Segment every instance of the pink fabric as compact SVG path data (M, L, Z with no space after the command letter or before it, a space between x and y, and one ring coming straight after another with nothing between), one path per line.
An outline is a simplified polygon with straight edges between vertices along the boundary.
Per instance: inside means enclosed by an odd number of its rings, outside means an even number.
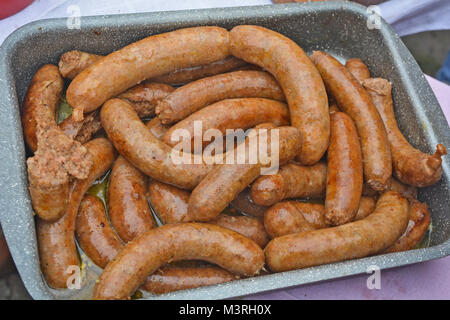
M339 279L320 283L296 287L290 289L273 291L272 292L247 296L243 299L273 299L277 300L298 299L362 299L366 300L381 299L450 299L450 260L450 256L440 259L420 263L403 267L381 271L381 290L369 290L366 285L369 274L364 274L348 278ZM426 76L426 77L438 100L450 125L450 86L447 85L433 78Z

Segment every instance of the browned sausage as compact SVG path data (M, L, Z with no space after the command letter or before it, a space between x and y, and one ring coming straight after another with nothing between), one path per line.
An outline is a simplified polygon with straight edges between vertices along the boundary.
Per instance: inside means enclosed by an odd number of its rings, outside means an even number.
M162 140L168 145L173 147L179 143L178 138L175 139L174 135L179 129L189 133L192 138L192 147L194 138L198 138L202 140L204 145L209 141L203 141L204 133L209 129L214 129L219 130L224 136L227 129L246 129L251 128L259 124L269 122L279 126L289 124L289 112L287 107L284 103L273 100L260 98L244 98L240 99L229 99L220 101L198 111L174 125L167 131ZM195 123L201 123L201 130L195 130ZM194 136L198 134L200 137Z
M172 261L195 259L211 262L235 274L252 276L259 273L264 265L264 255L261 249L257 244L245 237L233 231L218 226L202 223L182 223L178 224L171 224L150 230L125 246L123 250L105 268L94 288L94 299L129 299L131 294L143 283L147 276L153 273L166 263Z
M392 154L393 172L396 177L402 182L418 187L424 187L429 186L440 180L442 174L441 157L447 154L446 148L441 144L438 144L435 154L431 155L424 153L410 145L399 129L395 117L391 92L392 88L392 84L388 80L377 78L364 80L363 85L369 93L383 121L387 131Z
M375 211L365 219L331 228L310 231L278 237L270 241L265 249L266 263L271 270L277 272L302 268L363 257L380 252L393 245L406 229L409 217L407 200L398 193L389 191L383 194L378 201Z
M319 229L328 227L325 221L325 210L324 205L320 204L309 203L294 201L284 201L276 204L267 210L264 216L264 225L271 238L274 238L290 234L302 232Z
M157 115L163 124L170 124L181 120L198 110L224 99L256 97L285 101L284 94L273 77L269 73L258 71L236 71L197 80L179 88L158 103L156 110Z
M277 174L263 176L257 179L252 185L250 192L251 199L258 205L266 206L270 206L282 200L290 198L323 198L325 192L327 172L327 168L325 162L320 162L311 166L304 166L294 163L289 163L281 167Z
M175 85L179 85L191 82L203 78L208 77L227 72L244 67L249 66L246 62L233 56L226 57L227 58L204 65L189 68L179 69L164 75L156 77L151 80L155 81Z
M276 204L268 209L267 210L264 216L264 225L271 238L279 237L284 235L320 229L328 227L328 225L325 220L325 206L321 204L292 201L284 201ZM361 197L357 214L354 221L360 220L372 213L375 208L376 202L372 197Z
M133 87L122 93L117 97L123 99L132 105L138 114L140 118L149 117L155 115L155 110L158 103L160 101L173 91L176 89L166 84L151 82L147 82Z
M363 63L361 59L357 58L347 59L345 66L346 68L353 76L360 83L361 83L365 80L370 78L370 72L366 65Z
M74 118L78 121L83 120L83 112L90 112L98 108L107 100L119 94L129 88L147 79L181 68L191 67L208 63L223 59L229 55L229 43L227 30L217 27L203 27L187 28L148 37L125 47L108 55L86 69L82 72L72 81L67 90L67 101L74 109ZM113 68L115 76L110 76Z
M237 195L236 198L231 201L231 205L237 210L243 213L243 214L255 217L263 217L264 213L267 209L267 207L266 206L262 206L255 203L253 201L250 196L250 193L249 188L245 188L242 192Z
M27 165L30 195L32 200L33 208L40 217L48 221L55 221L63 215L68 205L69 189L69 174L77 178L85 179L93 162L87 151L81 144L66 136L62 130L57 126L55 112L60 97L63 84L56 66L46 65L37 71L30 86L25 99L22 120L24 128L24 134L31 148L36 148L34 156L27 159Z
M82 180L75 180L71 185L68 209L62 218L53 223L47 222L41 219L37 219L37 234L41 267L45 278L49 286L53 288L67 288L67 279L71 275L67 273L68 268L79 264L74 237L76 216L78 211L79 205L85 193L94 181L108 170L114 161L115 155L114 148L108 140L103 138L99 138L89 141L85 146L93 160L93 165L90 170L87 178Z
M122 249L123 244L110 225L106 215L104 206L101 200L96 197L89 194L86 194L81 202L76 219L76 235L80 246L89 258L99 267L104 268L117 254Z
M145 174L159 181L174 185L184 189L192 189L200 182L213 167L212 165L205 164L200 161L200 164L196 164L194 160L187 164L176 164L172 157L172 149L168 146L156 138L141 121L132 107L126 102L120 99L111 99L102 106L101 113L102 124L109 138L121 155L122 155Z
M152 215L146 198L147 186L147 177L137 169L127 160L120 155L115 162L109 178L108 193L108 212L111 223L120 238L125 242L131 241L139 235L155 227L156 223Z
M387 188L388 181L392 172L392 159L386 132L381 118L369 95L345 67L338 60L323 52L315 51L311 57L319 71L323 79L328 90L336 100L340 109L351 117L356 125L361 143L361 147L363 156L364 174L364 179L374 190L382 192Z
M148 277L144 284L141 287L143 290L157 294L161 294L175 291L212 285L232 281L238 279L239 277L221 268L213 266L197 267L195 268L170 267L170 265L163 267Z
M153 208L163 224L178 223L183 222L187 220L188 202L190 193L172 186L155 181L149 183L148 196ZM268 236L260 219L242 216L232 216L225 214L220 214L215 218L207 222L208 223L221 226L228 229L235 231L254 241L263 248L268 243Z
M331 115L331 132L330 145L327 152L327 179L325 205L325 217L328 224L333 225L339 225L344 224L353 220L357 213L362 192L363 180L363 165L360 144L356 128L351 118L343 112L336 112Z
M22 123L25 140L30 148L33 152L37 150L37 129L36 116L39 115L44 118L40 121L56 122L57 109L64 85L63 80L56 66L48 64L40 68L33 77L24 101L22 111ZM34 110L39 109L38 115Z
M404 234L399 238L395 244L387 249L384 253L387 253L405 251L415 249L415 248L423 238L427 231L430 224L430 215L428 207L425 203L421 203L417 201L410 201L409 205L410 217L409 223L407 228Z
M360 201L358 210L356 215L354 219L354 221L361 220L365 218L371 214L374 210L376 206L376 200L372 197L370 197L362 196Z
M218 165L207 175L193 191L189 199L188 218L191 221L208 221L215 217L241 192L261 174L261 169L263 166L261 157L252 163L249 159L248 153L257 152L249 150L249 139L247 137L244 148L239 148L240 155L238 154L236 159L244 159L243 163L226 163ZM269 130L267 136L267 154L271 155L271 137L274 130L278 130L278 148L279 164L283 164L292 159L297 154L302 142L302 138L299 130L294 127L282 127ZM261 138L261 134L262 130L254 130L257 138Z
M61 74L64 78L74 79L77 75L90 66L102 58L104 56L88 53L77 50L73 50L63 54L60 58L58 65L59 66L59 70Z
M227 57L227 58L204 65L188 68L178 69L172 72L153 78L152 81L168 84L178 85L190 82L198 79L215 75L249 66L246 62L232 56ZM99 60L104 56L89 53L75 50L64 53L61 57L59 63L59 70L63 77L71 79L75 78L79 73Z
M289 106L291 125L299 129L303 137L303 143L297 159L304 165L312 165L321 159L328 146L330 130L330 122L327 96L323 82L313 63L299 46L291 40L278 33L262 27L245 25L233 28L230 32L230 48L233 55L246 61L260 66L269 71L276 79L282 88Z
M97 198L91 195L86 194L81 202L76 221L76 232L79 243L82 249L93 262L100 267L103 268L114 258L123 247L122 243L111 227L105 213L103 203ZM238 278L231 273L225 270L215 266L207 267L200 266L184 267L179 267L167 265L148 277L141 289L155 293L163 293L225 282Z

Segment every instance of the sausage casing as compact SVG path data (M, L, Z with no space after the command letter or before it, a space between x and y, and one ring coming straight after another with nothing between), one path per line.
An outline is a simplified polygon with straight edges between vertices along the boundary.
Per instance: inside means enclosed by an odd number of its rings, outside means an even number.
M192 192L189 200L188 217L191 221L208 221L215 217L242 191L261 174L262 160L260 156L255 163L250 163L248 154L252 152L249 147L249 139L247 137L244 148L239 148L244 157L237 155L237 159L245 159L245 163L226 163L218 165L206 176ZM302 138L299 130L294 127L282 127L269 130L267 134L268 138L271 136L272 130L278 130L278 148L279 164L285 163L294 157L301 145ZM272 140L268 140L266 145L269 156L271 153ZM257 132L259 141L260 135Z
M271 240L265 249L266 263L271 271L285 271L363 257L380 252L393 245L406 229L409 220L408 201L398 193L389 191L383 194L378 201L375 211L365 219L331 228L310 231L279 237Z
M260 272L264 264L264 253L256 243L233 231L218 226L202 223L182 223L180 224L171 224L150 230L125 246L123 250L105 268L94 288L94 299L127 299L143 283L147 276L155 272L161 266L169 261L188 260L196 259L211 262L235 274L252 276Z
M155 227L156 223L152 215L146 198L147 186L147 177L137 169L127 160L120 155L114 163L109 179L108 192L108 212L112 225L119 236L124 242L129 242L139 235Z
M356 128L351 118L343 112L336 112L331 115L331 132L330 145L327 154L327 182L325 204L325 215L327 223L331 225L340 225L352 221L356 215L359 205L362 192L363 180L363 165L360 144Z
M74 238L76 217L80 203L85 193L94 181L108 170L112 164L115 158L115 152L113 147L107 139L102 138L98 138L90 141L84 145L93 158L93 165L90 170L87 178L82 180L76 180L71 184L69 203L67 211L60 219L55 222L47 222L41 219L37 219L37 233L40 261L42 270L45 278L49 286L53 288L66 288L68 279L71 274L67 274L68 268L72 266L78 266L79 262Z
M223 100L208 106L194 113L185 119L175 124L167 131L162 140L168 145L173 147L179 143L179 141L173 141L174 133L179 130L183 130L189 133L192 140L199 137L205 144L208 141L203 141L204 133L209 129L219 130L225 136L227 129L248 129L262 123L272 123L278 126L289 124L289 112L287 107L284 103L274 100L259 98L242 98L240 99L229 99ZM201 130L196 130L195 127L199 122L202 125Z
M229 43L227 30L217 27L204 27L188 28L151 36L129 45L104 57L83 71L72 81L67 90L67 101L74 109L74 120L82 120L84 112L89 112L98 108L107 100L119 94L129 88L147 79L178 69L205 64L226 58L229 54ZM112 67L114 71L114 77L110 74Z
M172 186L155 181L153 181L149 184L148 193L149 199L160 220L163 224L180 223L188 220L187 214L188 210L188 202L190 195L189 191L182 190ZM217 225L235 231L256 242L259 246L264 247L268 241L268 236L261 220L256 218L243 216L233 216L221 213L214 219L207 221L207 223Z
M318 204L294 201L284 201L278 203L271 207L265 212L264 219L264 225L268 234L273 238L296 233L319 229L327 227L325 220L325 209L322 204Z
M385 127L381 118L369 95L359 83L343 65L333 57L323 52L315 51L311 57L319 71L325 83L327 89L336 100L341 110L350 116L355 123L361 143L361 147L364 161L364 179L375 191L383 192L387 187L388 181L392 173L392 164L391 153Z
M88 257L99 267L104 268L117 254L122 249L123 244L110 225L106 215L104 206L101 200L89 194L86 194L81 201L76 219L76 236L81 247Z
M168 124L179 121L202 108L224 99L256 97L284 101L284 94L274 78L269 73L258 71L236 71L201 79L181 87L176 90L160 102L155 110L163 124Z
M212 168L212 166L204 163L196 164L194 160L189 163L176 164L171 157L172 149L154 136L142 122L132 107L126 102L120 99L111 99L102 106L101 113L102 124L109 138L121 155L131 162L138 169L145 174L157 180L185 189L192 189L201 181Z
M415 248L423 238L427 231L429 227L431 219L430 214L428 207L425 203L421 203L416 200L409 203L410 216L408 226L404 234L399 238L395 244L387 249L384 253L398 252L403 251L411 250Z
M179 85L184 84L204 78L227 72L249 66L246 62L233 56L229 56L224 59L216 61L203 65L187 68L178 69L174 71L168 73L154 78L151 80L158 82L174 85Z
M418 187L424 187L429 186L435 183L441 178L442 174L441 157L447 154L446 148L441 144L438 143L436 153L432 155L426 154L411 146L400 131L395 117L391 92L392 88L392 84L387 80L380 78L371 78L363 82L364 86L369 93L383 121L387 131L392 154L393 172L396 177L402 182Z
M370 78L370 72L366 65L363 63L361 59L357 58L347 59L345 66L347 70L351 73L356 80L361 83L365 80L369 78Z
M304 166L294 163L289 163L281 167L278 173L271 175L262 176L253 183L250 190L250 194L251 198L256 204L264 206L270 206L282 200L290 198L323 198L326 185L327 167L324 162L319 162L311 166Z
M56 66L48 64L40 68L33 77L32 81L29 87L23 104L22 113L22 123L25 140L32 151L37 151L37 129L35 109L44 109L44 114L51 121L53 120L56 124L56 119L57 109L64 85L63 80Z
M291 125L299 129L303 137L303 142L297 159L304 165L314 164L322 158L328 146L330 130L330 123L327 94L321 77L314 65L302 49L294 42L281 34L259 26L242 25L233 28L230 32L230 48L233 55L246 61L257 65L269 71L276 79L282 88L289 106Z

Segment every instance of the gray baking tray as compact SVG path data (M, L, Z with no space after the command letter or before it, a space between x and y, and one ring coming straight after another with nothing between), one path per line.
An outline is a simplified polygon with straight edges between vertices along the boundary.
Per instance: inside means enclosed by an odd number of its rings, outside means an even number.
M205 25L218 25L229 29L239 24L252 24L264 26L282 33L295 41L310 54L312 50L326 50L342 60L353 57L360 57L369 67L373 75L389 79L392 83L397 116L401 129L412 144L424 151L433 152L437 143L442 143L450 149L450 130L442 111L432 91L417 64L398 36L385 22L381 21L380 28L369 30L367 24L370 14L365 7L348 2L329 2L323 3L295 4L249 7L244 7L87 17L81 17L81 29L68 29L66 19L54 19L37 21L24 26L9 36L0 49L0 203L0 220L12 255L25 286L34 299L80 298L79 292L67 290L60 292L49 290L43 280L39 266L34 222L28 189L25 162L26 156L19 114L20 107L31 78L38 68L46 63L57 63L61 54L69 50L77 49L100 54L106 54L147 36L186 27ZM420 190L419 199L427 202L431 209L433 226L429 248L378 256L241 280L219 285L177 292L156 297L162 299L217 299L234 297L352 275L366 272L368 266L376 265L383 269L406 265L445 256L450 253L450 225L449 168L450 159L447 155L443 161L444 174L439 184Z

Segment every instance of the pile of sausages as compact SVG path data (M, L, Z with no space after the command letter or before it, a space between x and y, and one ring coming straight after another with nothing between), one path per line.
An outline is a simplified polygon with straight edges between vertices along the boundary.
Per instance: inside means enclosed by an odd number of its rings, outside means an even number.
M360 59L349 59L345 66L328 54L318 51L309 56L294 42L281 34L259 26L241 25L229 31L219 27L193 27L148 37L105 56L76 51L67 52L60 59L59 66L45 65L34 76L23 104L22 119L25 139L33 155L27 159L30 194L35 212L41 267L48 285L54 288L67 288L70 267L79 265L77 243L94 263L104 269L95 286L94 299L129 299L138 289L161 293L230 281L267 272L279 272L384 253L413 249L426 233L431 217L426 205L417 201L417 188L435 184L442 175L441 156L446 154L445 146L438 144L436 154L430 155L411 147L398 128L394 113L390 81L372 77ZM227 129L249 129L242 148L232 148L245 162L218 164L193 151L183 153L191 162L175 163L172 157L174 132L181 128L193 134L195 121L202 121L202 135L209 129L216 129L224 136ZM261 160L250 162L249 140L278 129L277 149L280 167L274 175L260 175L267 163ZM87 193L88 187L110 170L106 206L101 200ZM63 77L71 80L66 93L67 101L73 109L72 116L57 124L57 107L64 88ZM230 204L243 214L228 214L224 211ZM148 201L162 224L155 222Z

